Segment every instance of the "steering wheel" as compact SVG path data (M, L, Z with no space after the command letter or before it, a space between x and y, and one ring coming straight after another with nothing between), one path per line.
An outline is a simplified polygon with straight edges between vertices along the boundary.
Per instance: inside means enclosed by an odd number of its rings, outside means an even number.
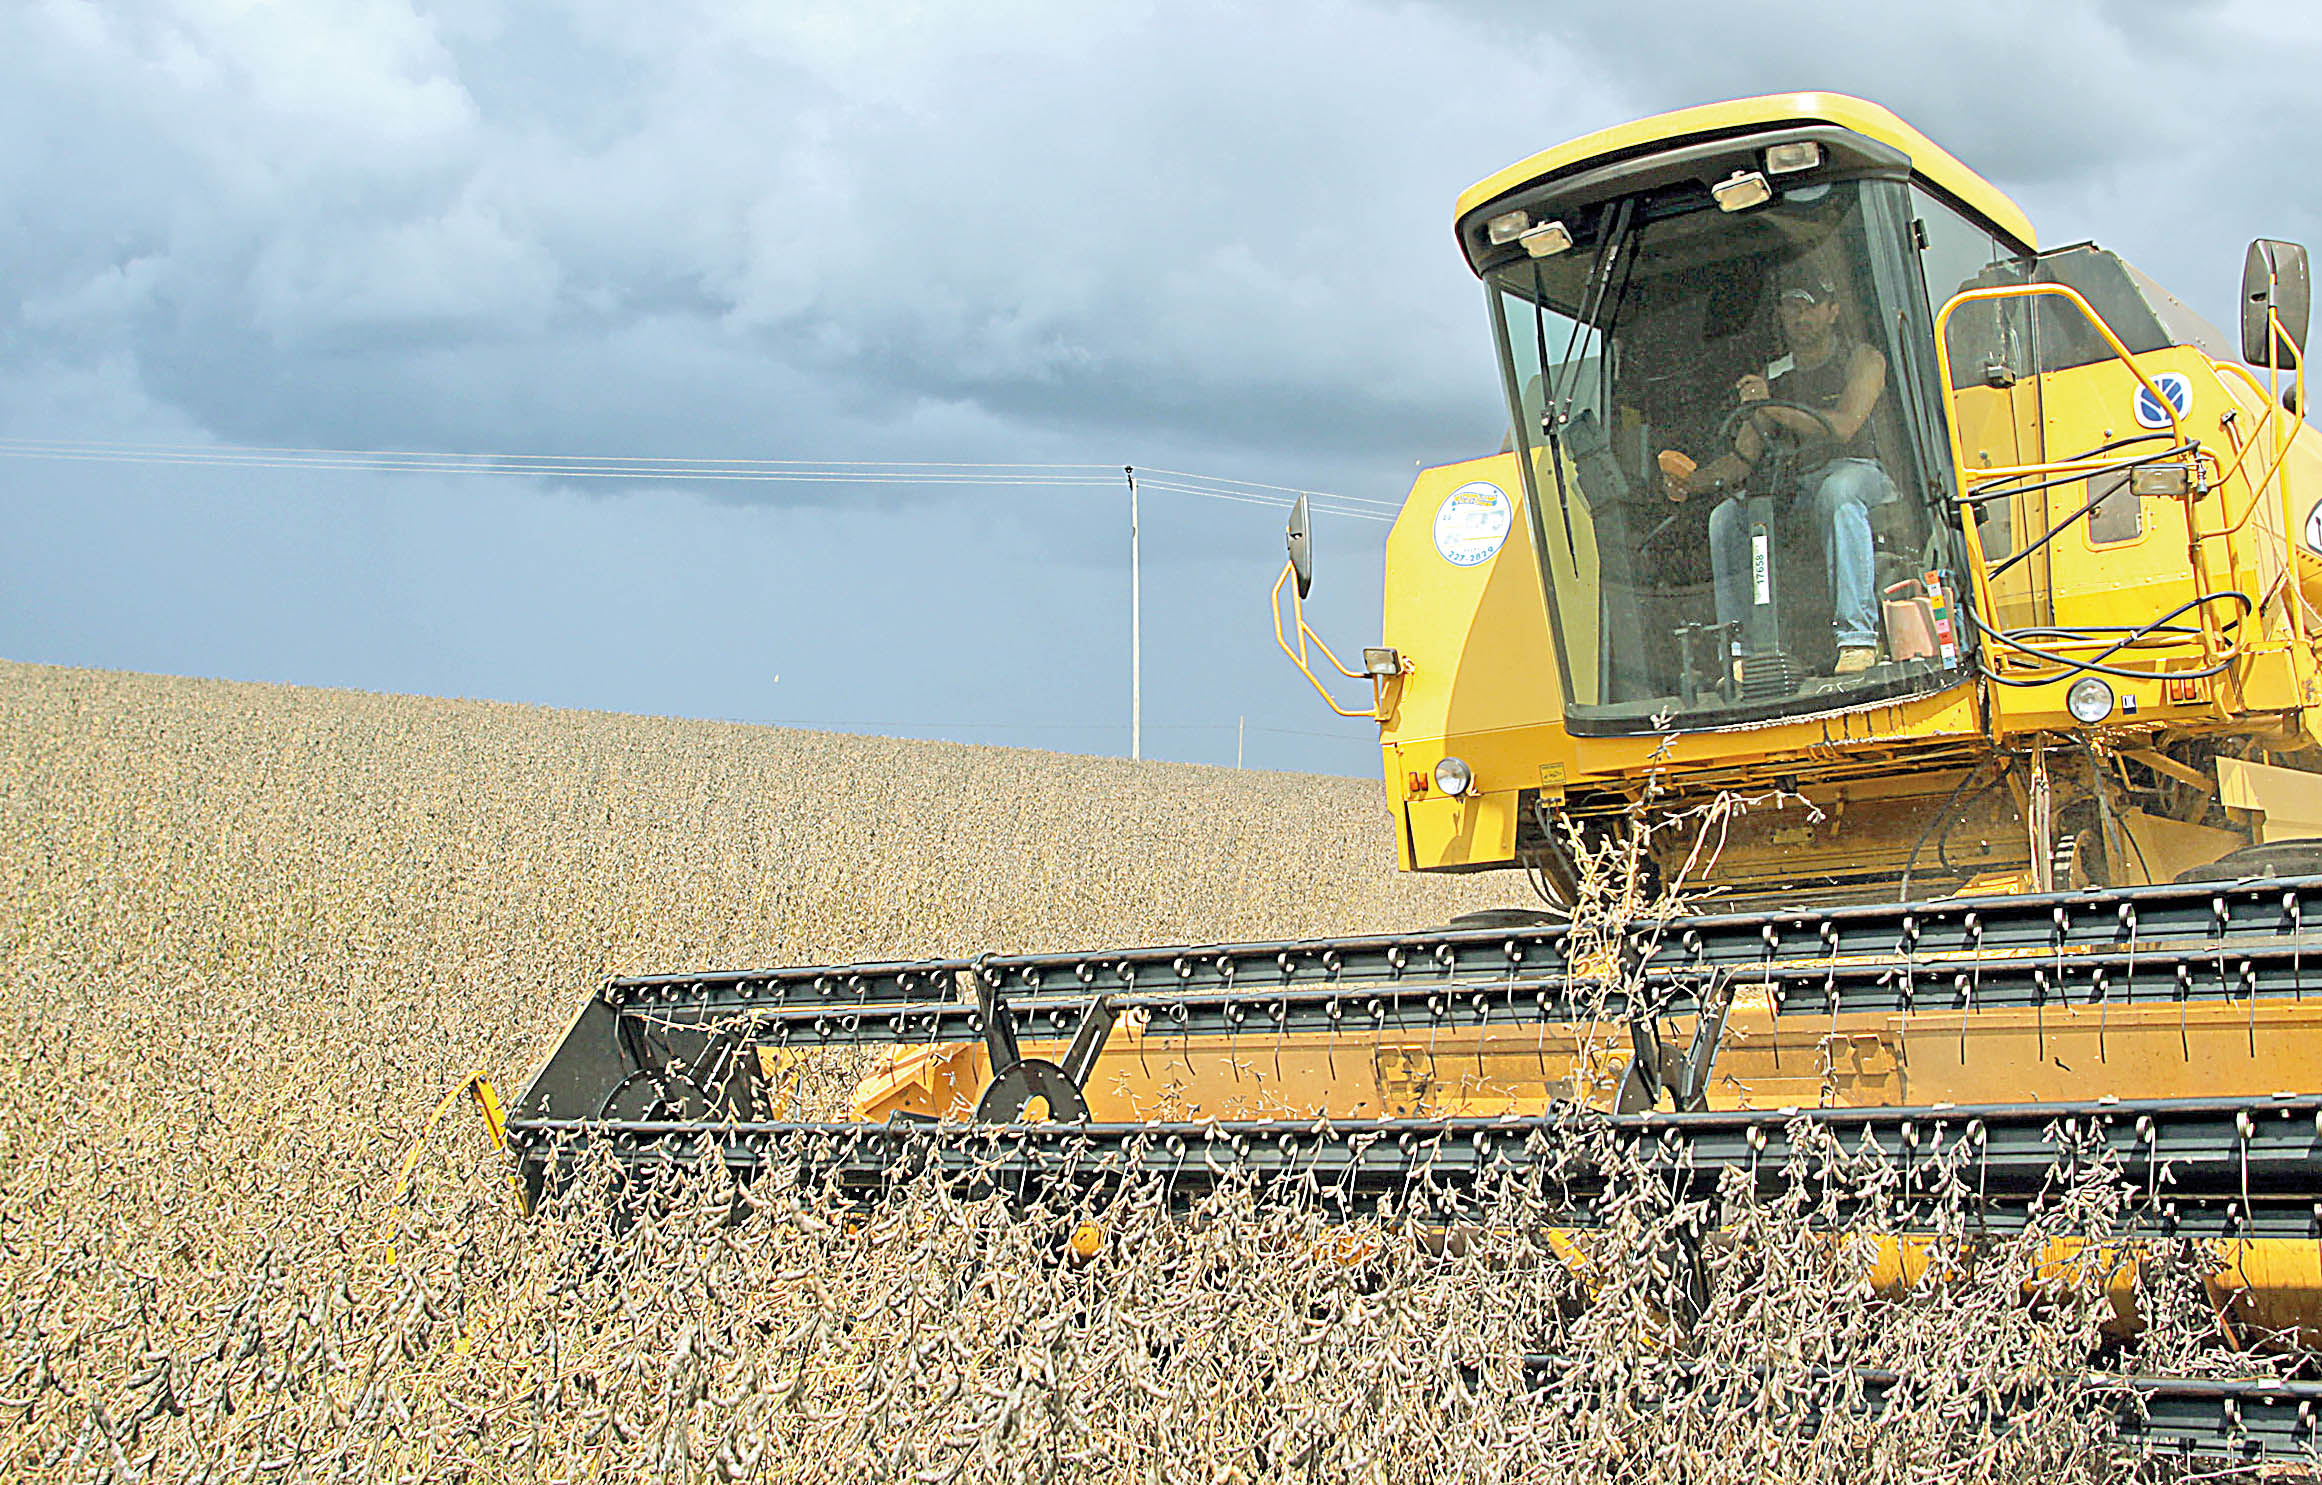
M1768 399L1743 403L1723 418L1713 439L1719 447L1731 447L1740 428L1745 422L1757 430L1762 448L1768 452L1781 451L1790 467L1801 473L1817 469L1837 455L1841 441L1823 411L1792 402ZM1766 418L1763 414L1776 408L1802 414L1813 422L1814 431L1803 432L1785 421Z

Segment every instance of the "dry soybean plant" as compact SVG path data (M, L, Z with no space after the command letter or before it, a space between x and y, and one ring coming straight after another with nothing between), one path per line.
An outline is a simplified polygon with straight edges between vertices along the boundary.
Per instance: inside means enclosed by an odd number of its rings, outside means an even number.
M513 1081L546 1049L581 993L616 971L1415 927L1507 896L1491 885L1396 879L1374 786L685 723L0 666L0 1309L0 1476L37 1481L990 1481L2110 1481L2153 1476L2105 1437L2112 1400L2083 1378L2104 1318L2102 1242L2060 1266L2040 1231L2000 1241L1940 1230L1913 1293L1874 1286L1888 1177L1824 1148L1772 1199L1730 1186L1714 1213L1673 1202L1632 1154L1576 1128L1577 1152L1609 1173L1598 1229L1556 1234L1533 1188L1482 1191L1451 1219L1423 1204L1350 1214L1232 1182L1188 1207L1157 1186L1014 1202L915 1179L853 1204L789 1171L731 1190L720 1168L640 1194L587 1164L528 1218L474 1121L421 1128L438 1095L477 1065ZM2222 1370L2198 1287L2156 1271L2146 1348L2178 1371ZM2091 1167L2043 1209L2057 1232L2107 1232L2120 1188ZM1863 1368L1899 1378L1873 1416ZM421 1150L405 1200L389 1202L399 1160Z
M1837 1197L1816 1179L1769 1203L1730 1202L1706 1304L1686 1304L1670 1262L1698 1214L1670 1207L1642 1168L1615 1180L1607 1224L1576 1253L1551 1245L1538 1203L1519 1189L1484 1195L1452 1227L1415 1210L1348 1217L1230 1183L1184 1210L1151 1185L1059 1207L969 1199L924 1178L853 1206L808 1183L773 1175L738 1194L710 1176L616 1204L602 1172L581 1174L527 1224L514 1223L495 1163L431 1168L392 1266L267 1252L192 1337L159 1335L136 1295L111 1296L104 1320L124 1333L78 1346L27 1407L30 1465L72 1477L169 1478L1115 1481L1755 1480L2127 1480L2131 1469L2107 1446L2102 1399L2078 1373L2096 1338L2095 1287L2044 1269L2039 1236L1973 1247L1973 1262L1920 1295L1884 1299L1868 1285L1869 1243L1816 1232L1812 1208ZM1858 1406L1857 1367L1895 1372L1905 1386L1875 1419ZM2090 1182L2057 1215L2102 1226L2107 1188ZM1103 1234L1092 1254L1072 1242L1085 1223ZM2051 1303L2022 1302L2037 1280Z

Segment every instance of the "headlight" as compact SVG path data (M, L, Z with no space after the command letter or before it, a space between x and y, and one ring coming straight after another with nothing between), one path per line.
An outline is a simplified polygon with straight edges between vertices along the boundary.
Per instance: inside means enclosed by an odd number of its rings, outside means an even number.
M2085 725L2093 725L2106 719L2112 712L2115 698L2112 689L2104 679L2090 674L2073 683L2068 690L2066 700L2068 711L2073 718Z
M1463 796L1471 790L1473 783L1472 769L1465 761L1456 757L1446 757L1436 765L1433 775L1437 789L1446 796Z

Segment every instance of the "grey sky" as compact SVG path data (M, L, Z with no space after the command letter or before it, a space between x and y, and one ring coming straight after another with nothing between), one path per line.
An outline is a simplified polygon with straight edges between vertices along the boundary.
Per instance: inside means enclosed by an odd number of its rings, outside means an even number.
M2306 7L2199 4L1861 6L806 4L19 2L0 11L0 437L693 457L1131 462L1396 499L1415 465L1488 450L1500 433L1480 296L1449 238L1451 200L1472 180L1569 135L1670 106L1791 87L1826 86L1886 101L2019 198L2048 240L2102 239L2222 323L2247 237L2322 238L2304 176L2322 117L2310 90L2322 29ZM0 653L11 658L893 730L1096 751L1126 750L1125 514L1112 491L600 485L0 459ZM1329 717L1273 651L1262 602L1280 551L1276 511L1155 494L1146 505L1148 753L1229 762L1245 716L1253 765L1372 770L1367 732ZM1379 524L1325 522L1317 621L1355 645L1377 630Z

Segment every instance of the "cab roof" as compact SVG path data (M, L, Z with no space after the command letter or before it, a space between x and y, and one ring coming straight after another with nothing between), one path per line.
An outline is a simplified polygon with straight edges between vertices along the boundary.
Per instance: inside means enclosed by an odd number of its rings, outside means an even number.
M1459 198L1455 218L1464 220L1471 211L1517 188L1604 158L1642 154L1655 147L1792 123L1829 123L1883 143L1908 155L1914 173L2026 250L2037 250L2037 240L2030 220L2014 202L1948 152L1887 109L1875 103L1833 92L1798 92L1720 102L1659 114L1581 136L1511 165L1466 190Z

